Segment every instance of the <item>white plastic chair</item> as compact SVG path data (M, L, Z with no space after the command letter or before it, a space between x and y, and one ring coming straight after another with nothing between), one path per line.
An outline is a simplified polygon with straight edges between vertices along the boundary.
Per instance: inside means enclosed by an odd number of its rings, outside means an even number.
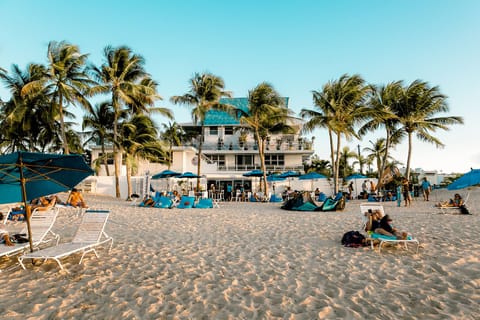
M56 246L43 249L19 257L19 261L23 269L26 269L23 260L26 259L36 259L53 260L59 265L60 269L64 269L60 259L77 253L82 253L79 264L81 264L85 255L90 252L93 252L97 258L99 257L96 250L97 247L110 241L109 252L113 244L113 238L107 235L104 229L109 216L109 211L99 211L87 210L83 217L82 221L78 228L72 242L63 243Z

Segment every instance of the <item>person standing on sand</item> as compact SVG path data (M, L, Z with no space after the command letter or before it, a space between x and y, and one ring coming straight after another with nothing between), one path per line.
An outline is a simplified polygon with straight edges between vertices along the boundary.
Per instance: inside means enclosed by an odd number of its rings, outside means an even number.
M411 198L409 185L409 181L405 176L402 181L402 190L405 203L405 207L406 207L411 205Z
M428 181L426 177L424 177L422 182L421 185L422 188L424 201L429 201L429 195L431 191L431 185L429 181Z

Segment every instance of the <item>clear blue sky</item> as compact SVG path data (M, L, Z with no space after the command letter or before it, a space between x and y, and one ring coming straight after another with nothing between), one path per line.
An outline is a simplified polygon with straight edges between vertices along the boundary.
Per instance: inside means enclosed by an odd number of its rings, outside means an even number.
M281 95L290 97L290 107L297 112L304 108L312 108L312 90L320 90L327 81L337 79L344 73L361 75L368 83L383 84L400 79L408 83L418 78L440 87L443 93L449 96L450 115L464 116L465 125L452 127L449 132L438 132L437 136L447 145L442 149L414 140L412 166L430 170L465 172L471 167L480 168L480 148L478 148L480 111L480 89L478 77L480 73L480 0L448 0L362 1L358 0L316 1L284 1L280 0L250 1L205 1L167 0L149 1L88 0L76 1L42 0L0 0L0 67L7 69L14 63L23 68L30 62L46 62L47 42L64 40L78 45L82 52L90 54L91 61L99 65L102 61L102 50L107 45L126 45L145 57L147 70L159 84L159 93L165 99L159 104L174 110L177 123L190 121L188 108L171 105L170 96L184 94L188 88L188 81L194 73L207 71L223 77L227 90L233 91L235 97L245 97L248 91L263 81L270 82ZM325 131L316 131L316 153L322 158L328 158L328 144ZM384 133L380 132L360 140L346 143L355 150L358 144L363 148ZM395 158L406 163L406 141L393 152ZM0 95L4 100L9 97L3 86ZM164 122L163 118L156 118L157 123Z

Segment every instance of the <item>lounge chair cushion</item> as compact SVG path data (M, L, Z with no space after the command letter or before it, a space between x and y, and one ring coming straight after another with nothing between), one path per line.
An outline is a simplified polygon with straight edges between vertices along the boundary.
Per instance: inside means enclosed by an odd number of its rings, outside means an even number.
M202 198L204 199L200 199L198 203L195 206L195 208L213 208L213 200L210 198Z
M158 198L154 206L154 207L159 208L172 208L173 204L173 202L170 198L163 196L162 196Z
M182 197L178 206L176 207L181 209L188 208L193 208L195 201L195 197L183 196Z

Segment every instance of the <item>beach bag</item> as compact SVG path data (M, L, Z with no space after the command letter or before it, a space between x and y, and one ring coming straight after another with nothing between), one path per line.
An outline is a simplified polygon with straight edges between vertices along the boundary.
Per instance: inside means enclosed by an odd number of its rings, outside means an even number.
M340 243L346 247L359 247L364 246L365 238L359 231L349 231L344 234Z
M460 208L461 214L467 214L467 215L471 214L465 205L462 205L458 208Z

